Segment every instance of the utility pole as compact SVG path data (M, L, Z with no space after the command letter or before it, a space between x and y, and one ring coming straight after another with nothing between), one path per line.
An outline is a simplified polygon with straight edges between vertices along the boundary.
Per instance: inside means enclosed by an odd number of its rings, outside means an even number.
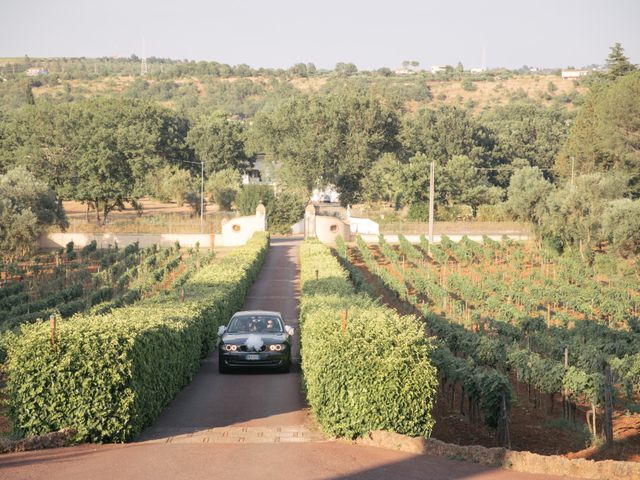
M200 226L201 232L199 233L204 233L204 161L201 161L201 206L200 204L201 212L201 219Z
M435 187L434 189L435 169L435 164L433 160L430 165L430 182L429 205L429 253L430 255L431 251L431 246L433 243L433 227L434 205L434 195Z

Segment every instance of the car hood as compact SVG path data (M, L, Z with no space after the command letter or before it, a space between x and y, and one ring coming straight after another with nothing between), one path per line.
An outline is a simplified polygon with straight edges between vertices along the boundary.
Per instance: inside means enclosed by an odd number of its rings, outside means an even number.
M237 334L225 333L221 338L224 343L240 345L245 344L247 340L250 335L258 336L262 341L266 345L278 343L282 343L288 340L289 336L285 333L254 333L246 334L248 333Z

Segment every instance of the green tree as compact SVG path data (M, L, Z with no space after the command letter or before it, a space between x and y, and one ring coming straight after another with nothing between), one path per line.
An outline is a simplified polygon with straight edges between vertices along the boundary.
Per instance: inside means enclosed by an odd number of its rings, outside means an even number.
M32 85L29 81L26 85L25 97L25 101L27 105L35 105L35 99L33 93Z
M302 219L304 215L305 202L300 196L289 192L279 192L277 196L271 199L267 207L267 222L269 231L275 233L288 233L292 225Z
M541 171L538 167L525 167L516 171L511 178L507 193L507 200L505 205L508 212L514 218L519 221L532 222L539 233L544 218L546 214L546 201L549 195L553 192L554 188L552 184L545 179Z
M536 166L548 172L553 166L558 153L568 136L567 115L563 111L526 103L511 103L504 106L500 106L485 114L481 119L482 124L490 129L497 144L493 154L500 164L510 164L516 159L526 160L529 165Z
M474 217L479 205L491 203L496 203L502 195L502 189L490 186L487 177L480 171L469 157L458 155L451 158L444 168L443 174L438 176L439 183L438 187L439 195L444 201L450 205L456 205L460 204L469 205L472 209Z
M273 189L269 186L265 185L243 185L236 197L236 203L238 210L241 215L254 215L258 204L261 203L268 209L270 204L274 197Z
M56 225L64 229L68 225L64 211L58 203L54 192L44 183L39 181L23 167L16 167L0 177L0 250L4 264L12 262L34 251L37 247L37 239L46 226Z
M335 73L340 76L350 76L356 74L358 70L355 64L351 63L346 63L338 62L335 67Z
M573 186L570 181L562 188L558 189L549 196L546 202L547 213L543 221L543 236L553 239L553 243L562 247L572 249L577 247L579 252L584 259L591 258L591 248L595 242L603 238L602 224L604 212L611 201L623 197L628 191L628 177L618 173L595 173L578 176L575 180Z
M209 174L227 168L232 168L240 171L244 171L252 166L252 161L245 149L245 128L243 122L229 119L223 114L217 112L200 118L188 133L187 142L195 152L198 159L205 162L205 172Z
M230 210L238 192L240 191L242 184L242 179L240 173L236 170L228 168L214 173L210 175L205 185L205 191L209 198L215 203L219 205L222 210Z
M633 196L640 196L640 109L640 72L634 72L602 85L595 85L580 110L566 142L559 154L555 166L555 170L559 176L566 178L570 176L573 157L576 174L599 172L617 171L629 174Z
M624 50L622 46L619 42L616 42L613 47L610 47L610 53L606 60L606 64L608 71L607 76L612 80L636 70L636 67L630 63L628 58L624 54Z
M425 153L437 160L440 165L445 165L449 159L456 155L466 155L480 166L491 166L492 159L491 154L494 147L494 141L489 132L465 110L457 107L442 106L437 109L423 109L415 115L406 117L400 135L404 155L408 158L418 153Z
M603 234L609 238L617 252L625 256L632 254L640 254L640 200L632 201L628 199L613 202L607 205L603 217Z
M178 206L182 206L186 200L188 193L194 190L195 179L189 171L180 168L174 165L167 165L162 168L149 174L147 178L147 183L151 186L152 194L158 199L163 202L175 201ZM198 190L200 187L198 182Z
M260 112L256 117L251 132L251 146L253 150L267 152L274 158L277 168L276 175L279 181L291 189L304 188L308 193L317 186L340 184L341 202L359 194L361 180L375 159L385 152L396 150L399 125L397 105L389 105L374 95L359 88L350 86L336 93L324 96L316 95L300 95L278 105L272 110Z
M364 200L373 202L382 201L390 201L395 200L402 190L402 166L394 153L385 153L378 159L366 173L362 181L362 194Z

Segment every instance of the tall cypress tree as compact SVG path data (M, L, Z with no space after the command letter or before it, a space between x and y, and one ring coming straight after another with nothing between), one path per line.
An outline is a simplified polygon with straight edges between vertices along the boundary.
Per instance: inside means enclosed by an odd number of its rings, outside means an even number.
M25 98L28 105L35 105L35 99L32 90L32 86L31 82L28 82L26 86Z
M619 42L616 42L614 46L610 48L611 51L607 59L606 63L608 70L608 76L612 79L619 77L636 70L636 67L630 63L628 58L624 54L624 50L622 46Z

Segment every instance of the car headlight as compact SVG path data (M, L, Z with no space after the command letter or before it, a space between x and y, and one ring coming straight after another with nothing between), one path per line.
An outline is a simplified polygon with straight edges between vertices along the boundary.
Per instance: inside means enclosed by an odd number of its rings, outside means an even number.
M222 348L226 351L232 352L237 351L238 347L237 345L231 344L224 344Z
M269 350L272 351L278 351L276 352L282 351L286 349L286 345L280 344L273 344L269 346Z

